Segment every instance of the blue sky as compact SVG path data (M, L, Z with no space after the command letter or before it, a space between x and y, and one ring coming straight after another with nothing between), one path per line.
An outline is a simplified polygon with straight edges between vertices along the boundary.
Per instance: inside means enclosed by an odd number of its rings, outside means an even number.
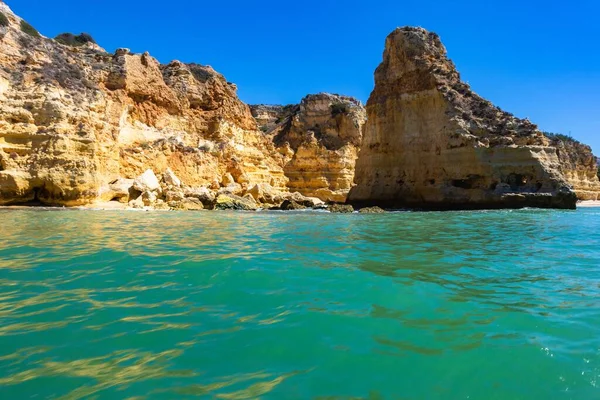
M559 1L555 0L451 1L324 0L284 1L175 1L103 0L89 1L7 0L8 5L45 35L52 37L61 32L88 32L108 51L125 46L136 52L148 51L163 63L173 59L211 65L238 86L240 98L249 103L296 103L306 94L324 91L350 95L366 101L373 86L373 72L381 60L385 37L397 26L414 25L438 32L463 77L479 94L520 117L528 117L544 130L569 134L591 145L600 155L600 2L591 0Z

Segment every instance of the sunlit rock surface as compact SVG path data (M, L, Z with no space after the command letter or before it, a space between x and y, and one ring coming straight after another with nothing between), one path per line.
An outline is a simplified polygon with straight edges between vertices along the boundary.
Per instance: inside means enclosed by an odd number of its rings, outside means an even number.
M530 121L517 118L493 105L476 94L462 81L453 63L447 57L446 50L437 35L420 28L400 28L388 35L382 62L375 72L375 86L367 104L367 121L356 169L355 186L348 199L352 204L437 209L503 208L532 206L538 207L574 208L577 200L563 171L562 160L556 147Z

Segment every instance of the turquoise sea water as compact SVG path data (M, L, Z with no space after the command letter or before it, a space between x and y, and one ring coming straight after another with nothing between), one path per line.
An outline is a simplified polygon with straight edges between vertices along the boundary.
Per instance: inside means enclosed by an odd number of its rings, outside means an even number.
M254 398L279 399L600 399L600 208L574 211L537 210L433 213L399 213L380 215L339 215L324 213L143 212L0 210L0 399L184 399L201 398L240 399Z

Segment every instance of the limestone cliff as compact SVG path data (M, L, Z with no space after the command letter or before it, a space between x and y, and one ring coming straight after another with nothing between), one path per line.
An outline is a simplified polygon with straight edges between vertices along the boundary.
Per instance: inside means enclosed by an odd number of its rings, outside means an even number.
M556 147L561 166L560 169L566 179L575 191L579 200L600 200L600 182L598 178L598 170L597 159L593 154L590 146L583 144L572 138L565 135L544 133L550 140L552 146Z
M238 99L235 86L210 67L173 61L163 65L147 53L137 55L123 48L110 55L87 35L61 34L56 41L42 36L0 1L0 205L30 203L72 206L116 199L133 207L188 209L233 209L322 207L322 201L396 207L455 208L510 207L530 206L572 208L576 199L569 183L581 199L599 199L600 189L594 158L588 146L544 136L531 122L515 118L474 94L461 80L438 37L419 28L398 29L387 38L384 60L375 73L376 85L365 110L357 99L324 93L305 97L298 106L248 106Z
M259 105L250 105L251 112L257 123L261 131L265 133L270 133L280 124L294 113L297 109L297 105L292 104L284 106L280 105L269 105L261 104Z
M33 30L23 28L24 24L4 3L0 3L0 11L8 21L0 30L0 204L11 204L32 201L58 205L79 205L102 199L109 200L116 195L110 185L120 179L133 179L149 168L161 173L169 168L187 185L219 188L227 184L241 194L256 184L270 185L277 189L286 190L286 180L282 167L283 156L277 153L272 143L259 131L248 107L237 98L235 86L209 67L175 61L163 66L148 54L132 54L125 48L111 55L92 44L75 47L67 46L39 35Z
M529 121L516 118L512 115L499 109L473 92L461 79L454 65L447 57L446 50L437 35L420 28L399 28L388 36L382 62L375 72L375 87L367 103L367 118L361 150L356 169L356 186L348 196L351 203L434 209L494 208L531 206L538 207L574 208L577 199L562 171L560 157L556 147Z
M362 130L365 120L365 112L361 102L350 97L322 93L306 96L298 106L252 106L252 111L262 130L267 133L284 156L284 173L289 180L288 186L291 191L297 191L306 196L314 196L324 201L344 203L348 194L353 185L354 171L359 147L362 140Z

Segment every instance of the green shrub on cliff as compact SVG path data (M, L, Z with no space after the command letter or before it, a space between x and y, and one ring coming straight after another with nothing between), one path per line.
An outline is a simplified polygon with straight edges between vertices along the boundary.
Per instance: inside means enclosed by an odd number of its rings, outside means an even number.
M55 41L64 45L76 47L82 46L88 43L96 43L92 36L86 33L82 33L79 35L75 35L71 33L62 33L55 37Z
M576 143L576 144L580 143L579 141L572 137L573 136L558 133L544 132L543 133L544 135L550 139L554 141L562 141L568 143Z
M297 111L298 107L298 106L293 104L289 104L282 107L278 117L275 121L276 124L279 124L289 119L289 117Z
M36 37L40 37L40 35L38 31L32 26L24 20L21 20L20 25L21 31L31 36Z
M1 12L0 13L0 25L1 27L5 27L9 25L9 21L5 14Z
M331 112L333 116L340 115L338 114L343 114L348 112L348 108L347 104L340 102L339 103L335 103L331 105Z

